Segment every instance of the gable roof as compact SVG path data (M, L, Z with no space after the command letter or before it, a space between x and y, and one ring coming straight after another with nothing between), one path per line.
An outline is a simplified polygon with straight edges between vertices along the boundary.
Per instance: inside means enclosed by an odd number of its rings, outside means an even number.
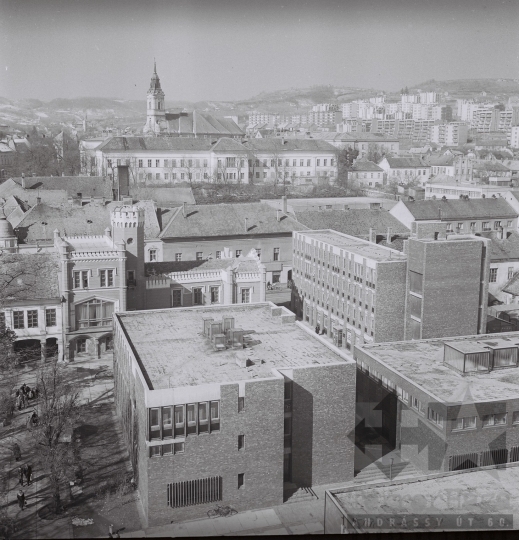
M181 261L153 262L145 263L145 270L146 276L162 275L179 272L195 272L219 270L225 269L234 266L240 272L259 272L259 261L248 258L229 258L227 259L209 259L201 260Z
M25 177L26 190L56 190L65 191L67 195L75 197L79 192L84 197L104 197L112 200L112 182L105 177L93 176L71 176L67 177L59 176L53 177ZM22 184L22 178L12 178L21 188Z
M491 251L490 255L491 261L496 261L519 260L519 232L513 231L507 238L503 239L492 238L491 245Z
M115 136L108 139L96 148L97 151L109 152L113 151L122 152L126 151L130 152L147 151L206 151L210 150L212 146L211 139L192 138L182 137L131 137Z
M140 200L152 200L162 206L180 206L185 202L188 204L195 204L196 202L191 188L183 187L161 187L152 185L147 187L132 185L131 184L129 192L133 199Z
M471 219L518 218L518 213L503 198L492 198L462 200L458 199L439 200L405 201L401 201L413 216L415 220L436 220L440 219L439 209L441 209L441 220L446 221L458 219Z
M336 153L337 150L334 146L323 140L305 139L290 138L286 139L276 138L269 138L267 139L252 139L245 143L244 146L254 151L263 152L274 152L297 151L323 151Z
M180 207L174 214L161 233L159 238L177 238L246 235L256 236L265 234L290 233L295 230L302 230L306 228L290 216L281 216L281 220L277 222L277 213L275 209L264 203L235 203L231 204L191 205L186 207L186 217L183 217L183 211ZM245 220L247 220L247 231L245 227Z
M348 210L299 211L296 211L296 219L302 224L312 230L331 229L346 234L366 239L369 239L369 231L372 227L378 235L383 235L387 234L387 228L392 227L392 234L409 234L410 230L386 210L354 209Z
M499 162L483 161L485 162L475 162L473 166L474 170L486 171L497 172L511 172L510 169Z
M355 162L352 167L352 171L363 171L380 172L384 172L382 168L381 168L373 162L366 159L360 159Z
M15 254L3 253L0 257L0 296L5 303L16 304L16 300L27 300L56 299L60 297L58 274L60 268L58 255L54 253L22 254Z
M241 136L245 134L232 119L214 116L210 113L194 111L192 112L180 112L174 113L170 112L166 112L166 131L173 133L190 134L197 135L204 134L228 136Z
M419 158L415 157L411 157L405 158L407 157L400 158L390 157L386 156L385 160L386 159L391 169L404 168L422 168L430 166L426 164Z

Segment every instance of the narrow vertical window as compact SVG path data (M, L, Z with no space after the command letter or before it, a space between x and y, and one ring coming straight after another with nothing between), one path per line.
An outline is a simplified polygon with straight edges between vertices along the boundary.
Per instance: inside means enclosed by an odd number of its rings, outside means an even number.
M199 433L207 433L209 429L208 408L208 402L203 402L198 404L198 415L199 429Z
M244 397L239 397L238 400L238 412L243 412L244 410Z
M162 407L162 438L169 438L173 436L172 415L172 407Z
M238 435L238 450L240 450L244 449L244 435Z
M240 473L239 475L238 473L238 489L242 488L244 485L244 473Z
M196 434L197 430L196 422L197 418L196 404L188 404L186 413L187 417L187 434Z
M175 437L184 436L185 434L184 405L178 405L174 407L174 416L175 428L174 435Z
M150 440L156 439L161 439L160 426L160 410L157 408L151 408L150 411Z

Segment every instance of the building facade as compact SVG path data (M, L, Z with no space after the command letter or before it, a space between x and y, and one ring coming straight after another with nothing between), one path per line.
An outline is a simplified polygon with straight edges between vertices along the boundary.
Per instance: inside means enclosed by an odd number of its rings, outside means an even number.
M282 504L284 481L307 487L353 478L353 443L346 435L354 428L355 364L348 356L303 327L288 310L266 303L244 306L187 308L116 314L114 366L116 406L123 419L125 440L130 454L148 526L167 524L173 521L206 517L206 512L217 504L231 504L239 511Z

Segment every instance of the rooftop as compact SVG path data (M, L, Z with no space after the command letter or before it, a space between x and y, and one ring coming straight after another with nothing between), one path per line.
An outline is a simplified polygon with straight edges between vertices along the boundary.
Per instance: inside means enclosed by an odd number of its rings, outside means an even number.
M195 199L191 188L183 187L166 187L150 185L146 186L130 185L130 194L134 200L153 200L161 206L180 206L185 202L188 204L195 204Z
M519 260L519 233L516 231L512 231L507 238L504 239L492 238L491 247L491 262L500 261L506 261L514 259Z
M381 168L373 162L366 159L360 159L355 162L352 167L352 170L357 172L362 171L383 172L383 169Z
M259 272L259 260L244 258L211 259L203 260L181 261L153 262L145 263L146 276L161 275L182 272L204 272L217 271L235 266L238 272Z
M251 139L244 144L245 147L258 152L274 152L297 151L318 151L331 153L335 154L337 150L334 146L323 140L290 138L286 139L276 138L269 138L265 139Z
M455 529L455 517L473 516L475 526L478 516L488 516L500 514L516 514L514 502L519 499L519 466L501 469L464 471L450 474L435 475L431 478L407 479L403 485L399 482L364 486L354 489L331 490L331 494L335 501L347 515L361 517L367 515L378 518L384 518L384 525L388 526L387 517L395 518L396 527L391 527L391 531L376 528L361 529L361 532L425 532L426 528L416 528L412 525L412 518L417 515L426 515L431 517L430 521L435 523L434 516L443 517ZM398 525L401 521L398 516L407 516L407 528L398 529ZM434 531L436 527L430 526L427 531ZM424 519L419 520L424 525ZM460 498L460 494L467 495Z
M159 237L163 238L182 237L207 237L237 235L254 235L288 233L306 228L290 216L282 215L278 222L276 209L264 203L237 203L229 204L186 205L186 217L184 217L182 208L178 209L164 227Z
M301 231L304 235L317 241L326 243L351 252L356 253L370 259L380 262L392 260L397 261L401 261L406 259L405 255L392 249L332 230L325 230Z
M425 163L419 158L414 157L408 158L401 158L389 157L385 157L391 169L400 168L422 168L430 166Z
M493 198L475 199L422 200L420 201L401 201L411 213L415 220L439 220L472 219L517 218L518 214L503 198ZM439 218L439 209L441 209L441 218Z
M293 314L284 308L280 308L269 302L255 304L190 308L178 308L118 313L116 315L134 349L143 374L151 390L167 388L268 378L273 376L272 369L314 366L349 361L332 346L325 343L299 323L293 322ZM203 333L204 318L212 318L217 322L225 317L234 317L234 327L244 329L251 339L246 349L214 351L210 341ZM237 358L250 358L253 364L246 368L237 364ZM283 316L291 319L286 322L282 321Z
M380 363L421 388L439 401L450 403L458 403L470 395L471 402L497 401L507 399L516 399L519 393L519 368L496 369L490 372L475 373L463 376L444 364L444 343L451 344L459 350L463 349L469 352L475 352L484 345L501 346L507 343L509 347L519 346L519 332L504 333L473 336L376 344L368 344L358 348Z
M299 211L296 208L296 217L298 221L310 229L314 230L321 229L329 229L350 235L365 238L369 238L369 233L371 227L376 233L386 235L388 228L392 228L392 234L409 234L410 230L386 210L355 209L343 210Z
M90 176L72 176L68 177L60 176L52 177L26 177L25 180L26 189L35 190L59 190L66 191L69 196L76 197L78 193L82 193L82 197L104 197L112 200L113 196L112 189L112 183L106 177ZM22 184L22 178L15 178L13 179L20 187Z

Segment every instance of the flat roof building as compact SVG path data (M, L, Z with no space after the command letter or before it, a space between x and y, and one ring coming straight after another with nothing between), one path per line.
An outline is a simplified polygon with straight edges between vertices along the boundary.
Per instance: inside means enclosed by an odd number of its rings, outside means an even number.
M239 511L283 503L284 481L305 487L353 479L353 444L347 436L354 428L356 366L352 358L295 321L294 314L270 302L246 305L201 307L120 313L115 316L114 378L117 409L122 414L126 438L149 526L168 523L172 520L202 517L215 502L232 503Z
M370 411L383 401L385 410L392 411L383 421L382 431L401 451L402 459L410 462L423 471L449 471L519 461L519 432L515 427L519 422L519 377L518 362L519 332L504 333L426 340L364 345L356 348L354 353L359 371L357 379L358 403L371 403ZM368 425L371 420L367 414L365 421Z

